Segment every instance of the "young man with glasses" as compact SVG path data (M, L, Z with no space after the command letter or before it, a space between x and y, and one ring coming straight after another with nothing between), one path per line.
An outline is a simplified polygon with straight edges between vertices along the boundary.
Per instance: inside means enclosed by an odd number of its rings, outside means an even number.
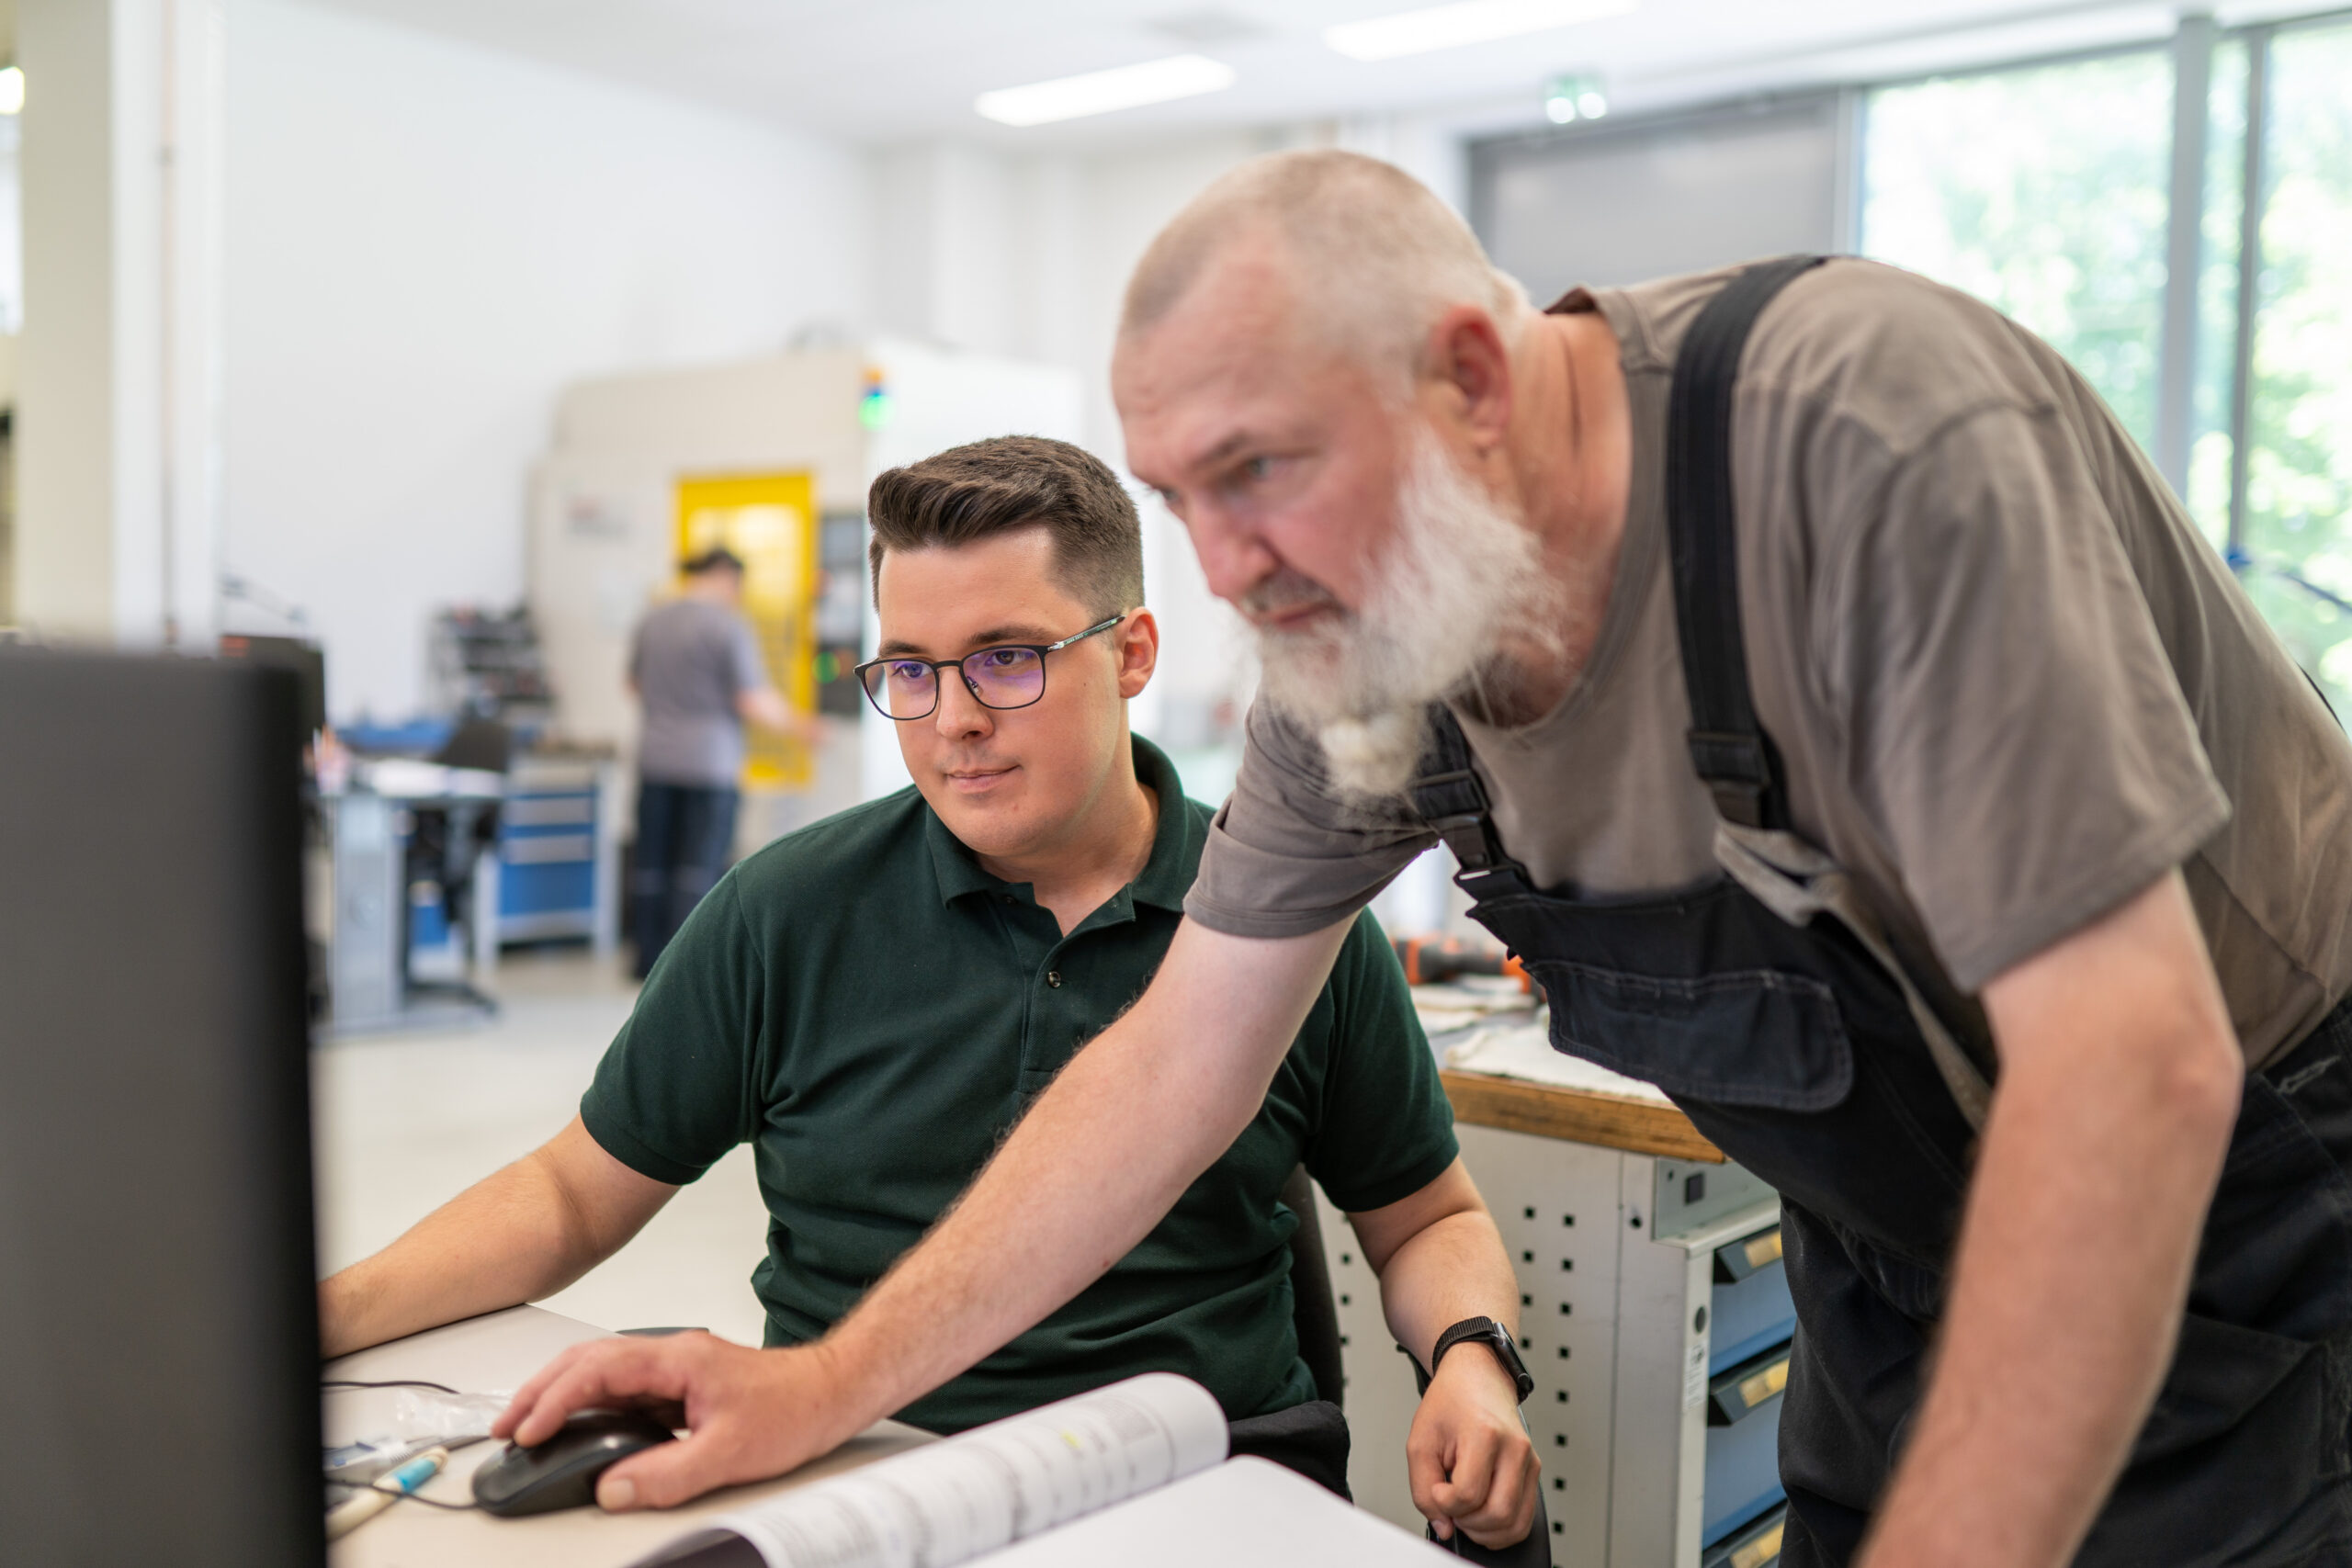
M752 1141L773 1224L755 1280L772 1347L815 1342L941 1214L1068 1059L1143 991L1172 940L1210 824L1162 752L1127 731L1125 705L1152 678L1159 631L1142 602L1141 536L1132 502L1103 464L1061 442L1010 437L956 449L878 479L869 501L881 656L858 672L881 721L893 723L915 786L793 833L739 865L697 908L655 969L571 1124L545 1147L452 1201L388 1249L322 1287L328 1354L553 1292L617 1249L676 1191L740 1142ZM1059 1312L900 1414L919 1425L951 1431L1150 1369L1177 1370L1206 1384L1235 1421L1235 1444L1342 1485L1347 1439L1336 1409L1320 1405L1293 1326L1283 1182L1301 1163L1352 1220L1398 1340L1435 1372L1408 1444L1414 1498L1441 1531L1499 1548L1529 1537L1537 1461L1517 1414L1516 1284L1498 1234L1460 1160L1432 1059L1378 926L1361 917L1249 1126L1163 1221L1136 1234L1103 1279ZM782 1404L757 1420L695 1437L740 1448L744 1479L804 1414ZM659 1452L608 1472L599 1495L608 1507L671 1503ZM705 1337L662 1342L662 1354L729 1361L752 1384L774 1357ZM1179 1117L1198 1086L1171 1076L1154 1090Z

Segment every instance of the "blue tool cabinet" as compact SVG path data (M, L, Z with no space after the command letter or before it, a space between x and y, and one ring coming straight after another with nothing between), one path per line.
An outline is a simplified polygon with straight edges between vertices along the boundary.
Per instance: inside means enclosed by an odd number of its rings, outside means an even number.
M586 938L602 953L616 942L618 928L617 820L614 771L609 763L525 758L513 769L502 810L496 858L496 932L500 944L565 938Z

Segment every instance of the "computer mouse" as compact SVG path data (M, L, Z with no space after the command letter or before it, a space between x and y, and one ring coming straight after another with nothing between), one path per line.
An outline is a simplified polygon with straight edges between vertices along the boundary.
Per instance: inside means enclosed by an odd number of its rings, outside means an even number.
M669 1427L642 1410L586 1409L574 1413L554 1437L527 1450L510 1443L474 1472L471 1483L474 1498L484 1511L501 1517L516 1517L582 1506L594 1502L596 1480L606 1468L633 1454L675 1438Z

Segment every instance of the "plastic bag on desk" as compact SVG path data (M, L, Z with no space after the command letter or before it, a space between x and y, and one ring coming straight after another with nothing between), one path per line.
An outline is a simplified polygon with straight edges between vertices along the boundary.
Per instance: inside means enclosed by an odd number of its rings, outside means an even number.
M439 1446L454 1450L488 1438L492 1422L512 1398L509 1393L449 1394L428 1389L398 1389L387 1428L379 1435L324 1452L324 1472L329 1481L363 1485L429 1448Z

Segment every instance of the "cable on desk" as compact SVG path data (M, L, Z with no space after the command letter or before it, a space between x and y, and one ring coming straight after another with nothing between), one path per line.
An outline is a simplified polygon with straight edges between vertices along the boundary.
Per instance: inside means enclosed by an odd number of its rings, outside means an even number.
M449 1394L455 1397L465 1397L462 1392L443 1384L430 1381L400 1379L380 1381L324 1380L320 1386L325 1390L354 1389L424 1388Z
M481 1506L477 1502L454 1503L427 1497L416 1492L403 1492L381 1486L370 1482L365 1489L387 1493L396 1499L418 1503L431 1507L447 1511L478 1511Z

